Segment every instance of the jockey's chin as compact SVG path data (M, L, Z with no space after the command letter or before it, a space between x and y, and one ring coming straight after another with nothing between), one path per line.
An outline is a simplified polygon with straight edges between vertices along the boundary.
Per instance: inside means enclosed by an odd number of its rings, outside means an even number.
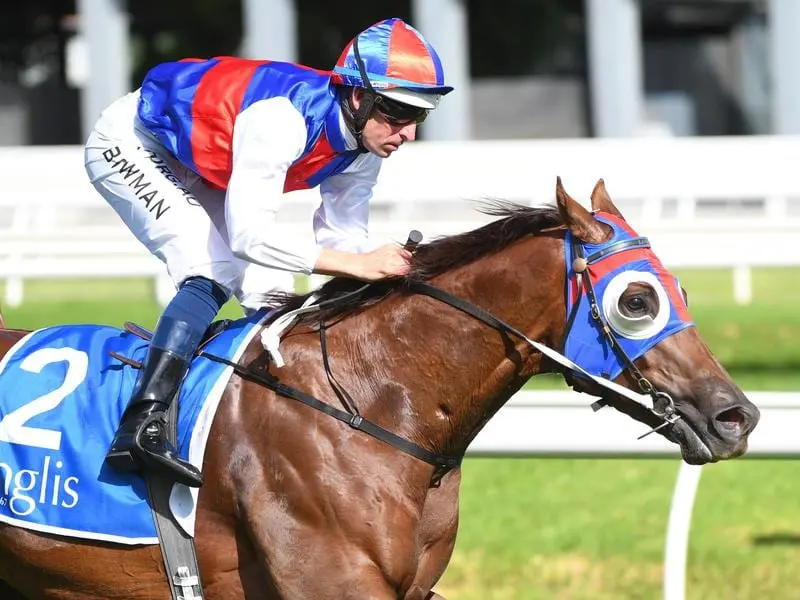
M396 141L385 141L379 144L369 144L365 139L364 143L364 147L373 154L381 158L387 158L392 154L403 144L403 140Z
M393 144L389 143L385 144L381 147L381 152L377 154L383 158L385 158L389 156L397 150L402 143L401 141L399 144Z
M374 117L369 119L362 133L362 143L367 150L381 158L386 158L398 149L405 141L413 141L416 136L416 123L412 122L404 125L395 125L379 117Z

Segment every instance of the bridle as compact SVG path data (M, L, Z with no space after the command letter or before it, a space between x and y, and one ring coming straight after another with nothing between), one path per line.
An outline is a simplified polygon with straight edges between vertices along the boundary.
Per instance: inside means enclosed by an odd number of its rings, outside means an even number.
M651 414L663 421L637 439L641 439L669 425L673 425L680 417L675 408L674 402L670 395L665 392L656 390L652 384L641 372L618 341L615 333L603 317L591 278L587 272L590 266L614 254L631 249L647 249L651 247L648 238L642 236L614 243L587 256L584 255L584 249L575 236L571 236L571 247L573 259L572 268L575 274L578 291L577 299L571 311L564 334L562 347L566 345L583 295L581 291L585 291L591 317L609 346L624 363L626 369L636 382L641 392L652 399L652 407L644 406ZM563 375L569 386L574 387L574 377L572 371L564 370ZM591 405L596 411L608 402L601 400Z
M522 332L486 310L423 281L411 279L407 280L404 290L433 298L467 314L495 330L517 337L563 367L561 372L568 384L573 385L575 376L585 377L618 396L623 396L637 403L662 422L638 438L640 439L675 423L680 417L671 398L667 393L656 390L652 384L641 372L618 342L616 335L603 318L591 279L586 272L589 266L608 256L630 249L651 247L646 237L639 237L614 243L588 256L584 256L584 246L573 236L571 246L574 258L572 266L578 280L578 287L586 292L592 319L612 349L624 362L625 368L636 381L641 394L607 379L591 374L559 352L528 337ZM388 444L435 467L431 482L435 487L447 472L460 466L464 454L452 455L432 452L362 417L353 399L332 373L328 359L325 322L320 318L319 329L323 365L331 387L346 410L341 410L310 395L282 383L267 371L266 365L249 365L245 367L223 358L202 352L202 356L231 367L237 375L263 385L279 395L299 401ZM370 284L365 285L323 303L303 307L279 317L284 318L315 311L351 300L364 292ZM568 320L561 347L566 345L577 311L577 301ZM595 410L613 402L613 397L605 395L591 406ZM651 407L645 403L647 397L653 402Z
M410 290L439 300L470 315L489 326L523 340L562 366L562 375L570 387L575 387L575 375L587 377L605 388L634 401L661 422L637 438L641 439L668 426L675 424L680 418L670 394L657 390L636 365L618 341L617 335L605 320L599 305L593 283L587 272L590 265L614 254L627 250L641 248L651 248L647 237L638 237L614 243L586 257L583 246L576 237L572 236L571 245L573 260L572 268L577 279L578 297L569 316L562 341L562 349L566 346L582 296L581 289L586 292L591 318L612 350L623 362L627 371L635 381L643 396L651 398L652 406L645 404L642 399L631 395L629 390L602 377L593 376L562 354L528 338L525 334L488 312L429 284L419 281L408 282ZM613 398L606 397L591 404L593 409L597 410L613 402Z

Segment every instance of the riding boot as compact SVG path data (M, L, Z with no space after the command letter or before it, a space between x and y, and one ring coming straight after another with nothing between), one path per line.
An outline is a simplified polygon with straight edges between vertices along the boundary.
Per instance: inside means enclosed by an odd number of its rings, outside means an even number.
M186 486L200 487L204 481L198 469L178 455L177 450L169 443L167 424L167 411L171 404L178 401L178 391L204 334L229 296L228 290L204 276L193 276L180 283L176 294L166 307L154 330L147 356L136 383L131 400L125 412L106 459L112 468L124 471L139 471L142 467L158 469Z
M168 439L166 413L171 403L177 400L178 391L189 366L188 362L173 352L151 346L136 383L131 401L123 416L122 420L106 459L111 468L122 471L139 471L143 465L167 473L178 482L191 487L200 487L203 482L202 474L195 466L180 457Z

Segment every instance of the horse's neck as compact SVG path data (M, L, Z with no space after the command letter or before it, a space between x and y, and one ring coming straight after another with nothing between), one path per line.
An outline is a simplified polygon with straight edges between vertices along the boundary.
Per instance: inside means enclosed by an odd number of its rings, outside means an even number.
M366 414L425 447L438 452L462 452L487 421L527 379L541 371L540 359L525 343L501 333L478 320L437 300L421 296L407 296L388 300L359 316L362 325L346 328L353 336L346 345L354 352L354 384L368 403ZM488 311L524 332L533 339L554 343L563 327L563 258L558 260L558 245L551 240L530 239L435 280L437 286Z

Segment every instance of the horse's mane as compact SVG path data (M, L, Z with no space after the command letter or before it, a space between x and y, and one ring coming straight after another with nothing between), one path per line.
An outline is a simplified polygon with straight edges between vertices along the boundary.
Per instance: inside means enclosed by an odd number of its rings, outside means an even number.
M479 209L482 213L500 218L479 228L458 234L441 237L417 247L413 257L409 274L405 277L390 278L369 284L363 291L339 302L330 302L322 311L299 317L298 322L326 320L342 317L359 309L373 304L394 292L402 289L409 279L426 280L501 250L522 238L564 224L558 211L554 206L531 207L503 200L491 200L483 203ZM363 281L338 277L330 280L313 292L317 295L317 303L332 301L365 285ZM271 296L268 303L281 313L298 308L306 301L310 294L277 293Z

